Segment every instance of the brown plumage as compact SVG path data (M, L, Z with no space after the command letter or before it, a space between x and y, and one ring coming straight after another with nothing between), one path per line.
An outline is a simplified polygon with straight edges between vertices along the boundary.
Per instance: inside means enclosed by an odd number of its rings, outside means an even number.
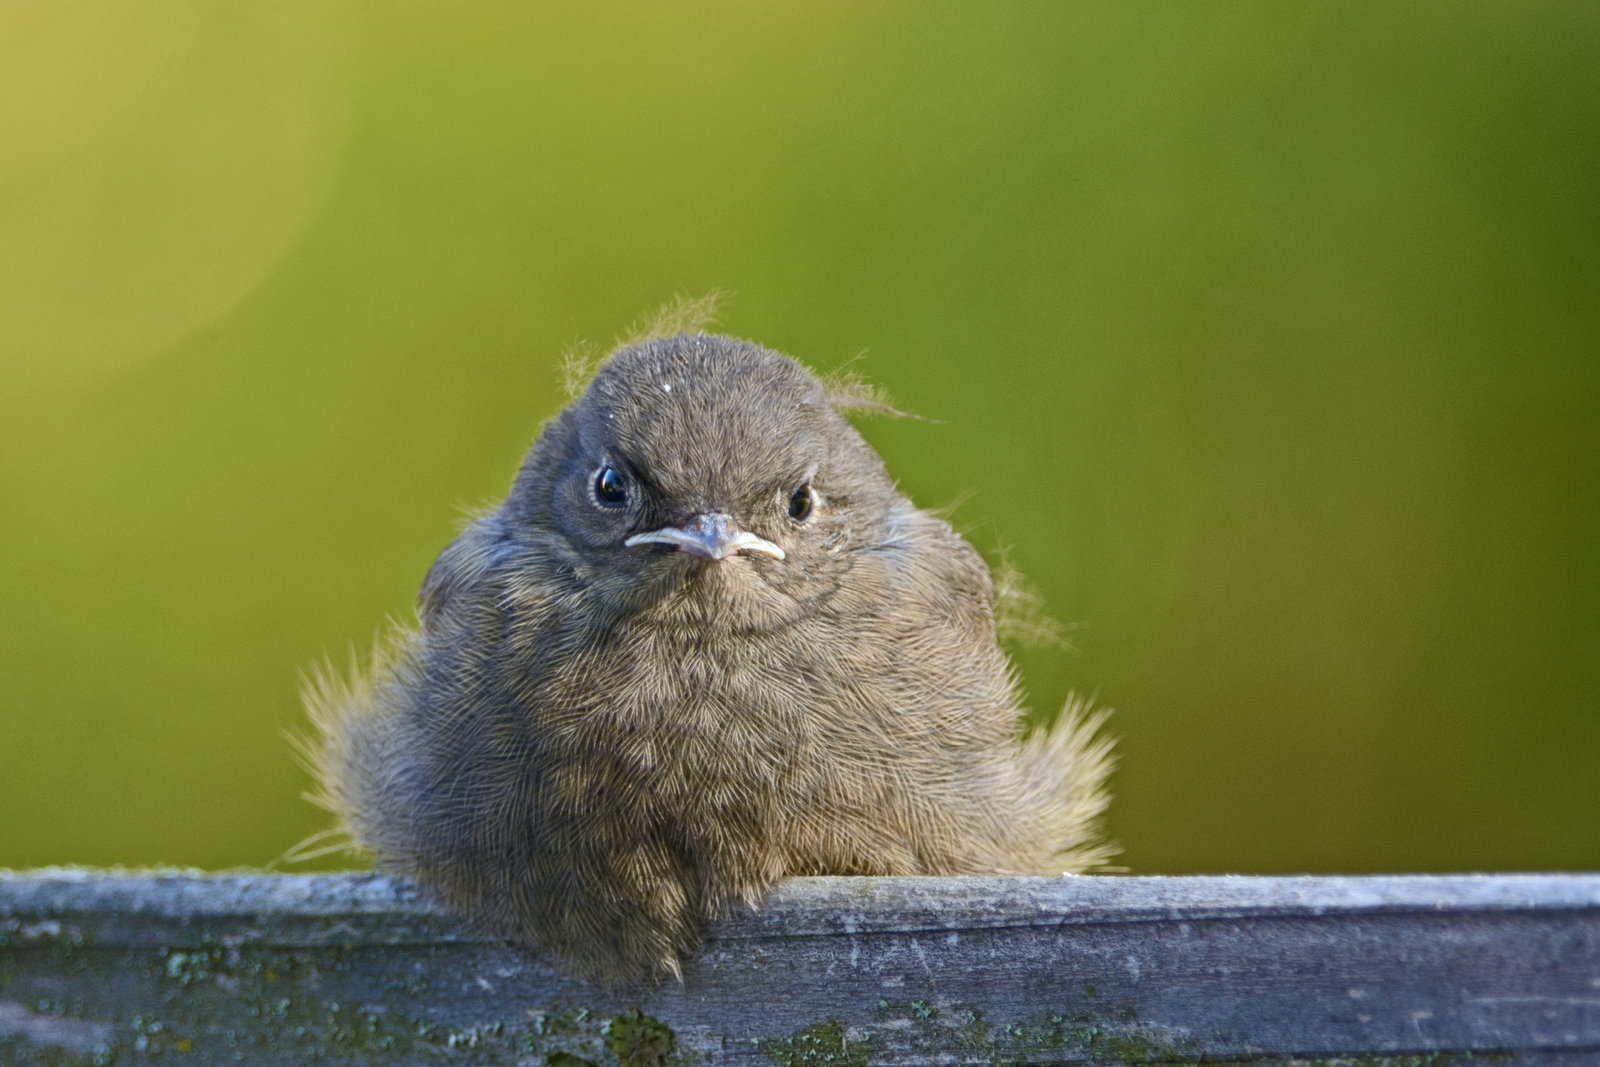
M1016 678L996 639L994 585L981 557L945 523L914 507L895 487L878 455L837 411L819 381L791 359L726 337L685 334L623 348L607 360L582 396L542 429L503 504L472 522L430 568L419 597L420 628L395 636L364 678L343 684L325 673L307 696L321 738L310 746L325 803L382 868L410 876L487 927L551 953L575 971L613 980L676 972L706 919L758 902L778 878L806 874L1057 874L1095 867L1109 854L1097 840L1110 752L1083 704L1071 702L1054 729L1023 738Z

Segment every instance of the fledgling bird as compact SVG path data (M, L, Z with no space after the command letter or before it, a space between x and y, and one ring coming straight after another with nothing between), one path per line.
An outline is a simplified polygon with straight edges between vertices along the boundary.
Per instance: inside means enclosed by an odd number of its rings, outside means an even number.
M821 383L791 358L722 336L683 333L615 351L580 397L541 430L502 504L472 522L429 569L419 596L420 629L399 634L364 676L346 684L324 673L307 698L320 738L309 746L325 804L383 869L409 876L489 929L550 953L575 972L614 981L677 973L707 920L759 901L785 875L1059 874L1097 867L1110 853L1097 838L1111 751L1082 702L1071 702L1053 729L1024 736L1016 677L996 638L995 589L981 556L948 526L901 496L878 455L840 414Z

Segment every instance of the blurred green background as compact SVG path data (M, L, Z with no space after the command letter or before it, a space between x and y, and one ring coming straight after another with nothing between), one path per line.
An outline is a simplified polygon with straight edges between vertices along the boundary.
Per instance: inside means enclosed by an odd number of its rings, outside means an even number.
M0 863L262 864L324 823L279 732L298 723L297 670L368 643L387 617L406 618L422 574L467 507L501 496L527 443L561 402L559 354L576 337L604 343L675 292L734 291L723 327L826 369L867 350L861 368L922 420L863 424L914 500L943 506L986 553L1005 546L1077 647L1019 653L1034 708L1052 710L1075 688L1113 706L1122 755L1110 828L1140 873L1600 868L1600 5L1592 3L1099 4L723 0L554 3L465 0L12 0L0 9Z

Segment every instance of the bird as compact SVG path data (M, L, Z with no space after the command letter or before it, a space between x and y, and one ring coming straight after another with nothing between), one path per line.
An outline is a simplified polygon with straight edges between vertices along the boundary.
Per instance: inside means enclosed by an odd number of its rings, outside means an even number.
M1058 875L1100 869L1114 850L1100 838L1113 746L1100 729L1105 712L1074 696L1050 726L1027 729L1018 675L998 640L996 585L984 558L943 519L912 504L847 415L879 402L758 344L698 331L625 344L606 358L574 401L543 425L502 502L471 520L428 569L417 599L417 625L396 629L356 673L315 670L304 696L315 731L303 744L323 804L349 842L490 932L535 949L575 976L613 983L681 977L709 922L759 905L779 879L807 875Z

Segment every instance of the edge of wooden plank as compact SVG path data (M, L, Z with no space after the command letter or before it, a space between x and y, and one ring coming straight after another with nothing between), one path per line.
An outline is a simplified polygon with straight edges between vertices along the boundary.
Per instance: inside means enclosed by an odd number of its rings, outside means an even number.
M780 882L757 913L731 916L711 926L707 939L904 933L1088 924L1419 912L1556 911L1600 908L1600 873L1310 876L1073 876L1058 878L810 877ZM267 918L315 923L338 919L396 920L428 928L427 936L448 940L492 940L432 902L418 887L404 880L373 873L290 874L171 871L136 872L50 869L0 872L0 914L230 923Z

